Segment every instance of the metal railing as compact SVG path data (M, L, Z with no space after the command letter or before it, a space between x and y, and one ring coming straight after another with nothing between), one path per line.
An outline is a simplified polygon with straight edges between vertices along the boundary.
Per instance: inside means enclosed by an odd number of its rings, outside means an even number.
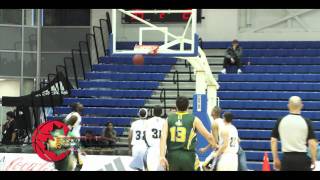
M189 68L188 69L189 79L189 81L193 81L192 76L192 70L191 65L186 59L185 62L185 67Z
M177 88L177 97L181 96L180 95L180 91L179 84L180 83L179 74L178 70L176 70L173 75L173 83L176 84Z
M103 41L103 37L102 33L103 35L102 28L99 26L93 26L93 31L95 38L96 44L98 44L97 41L98 43L98 38L96 37L100 36L100 38L101 36L100 41L102 41L101 45L102 45L103 52L101 52L100 53L99 48L97 48L98 52L97 50L98 57L106 56L106 48L105 50L103 43L104 45ZM101 47L100 45L99 47Z
M167 108L166 101L167 97L166 96L166 89L163 88L160 93L160 102L164 104L163 106L164 112L164 116L166 117L167 116L166 109Z
M92 54L90 50L89 43L86 41L79 41L79 45L80 53L83 55L85 51L86 51L88 55L88 59L89 65L90 70L92 70L92 58L91 56ZM86 47L85 49L87 50L83 50L83 46L81 45L85 45Z
M79 49L72 49L71 52L74 64L74 69L76 72L76 67L75 62L77 51L80 57L81 68L82 72L83 78L85 78L85 71L83 63L83 60ZM78 76L77 77L78 79Z
M65 57L64 60L64 65L68 71L68 68L67 61L71 61L72 65L72 67L74 75L75 83L77 88L79 88L78 82L78 78L76 69L74 59L71 57Z
M54 111L54 104L53 95L51 89L51 87L49 87L48 92L49 90L50 102L51 106ZM56 74L48 74L47 80L48 84L47 82L48 85L51 80L50 77L51 77L55 78L56 76ZM57 89L56 85L54 83L54 87Z
M85 37L85 41L79 41L78 45L78 49L71 49L71 57L64 57L63 61L63 65L56 65L56 74L51 73L47 75L47 83L44 79L40 81L40 89L42 89L50 83L53 77L57 78L58 85L57 83L52 85L59 91L54 95L59 94L59 104L63 103L63 97L62 88L60 83L62 79L61 79L60 73L63 72L67 81L65 89L66 88L70 95L72 86L69 84L71 79L71 75L70 71L72 68L74 77L76 88L79 88L79 78L76 63L80 62L76 60L75 54L79 53L82 73L80 70L83 75L84 80L85 79L86 71L88 67L92 71L93 61L93 54L95 51L98 64L99 62L99 56L108 56L107 52L108 40L109 36L112 32L111 21L110 16L107 11L105 19L99 19L100 26L93 26L93 34L87 33ZM53 96L53 92L50 86L48 90L49 94L49 100L47 103L48 98L45 99L44 95L41 91L38 95L36 90L31 92L31 101L32 111L34 119L37 119L39 115L37 111L38 106L40 103L40 111L42 111L45 122L47 119L45 108L48 106L50 106L54 112L54 107L57 103ZM88 62L83 60L86 53L88 56ZM99 42L99 45L97 41L99 36L101 37ZM99 52L99 50L103 49L103 53ZM69 61L72 64L68 64Z
M43 97L43 95L44 94L40 93L40 104L43 114L45 122L46 120L47 122L47 119L45 109ZM48 84L44 79L41 83L40 81L40 90L43 86L44 87ZM50 99L53 97L50 95L51 96ZM53 110L54 112L54 109Z
M61 65L57 65L56 68L56 74L60 74L58 73L62 71L59 71L59 68L62 68L64 71L65 76L66 80L68 83L67 82L67 87L66 87L69 94L71 93L71 88L69 82L69 78L66 66Z
M90 41L91 43L91 38L93 38L94 49L96 53L97 62L99 62L98 48L95 35L90 33L87 33L86 35L86 39L88 48L90 49L90 44L91 46ZM89 51L91 55L91 52L89 49Z

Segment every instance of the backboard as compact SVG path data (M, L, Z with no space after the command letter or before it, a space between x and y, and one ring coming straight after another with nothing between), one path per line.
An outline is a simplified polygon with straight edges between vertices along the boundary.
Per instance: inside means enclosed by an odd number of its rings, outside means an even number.
M191 57L198 56L198 52L199 38L196 32L197 20L197 9L191 9L178 10L168 9L157 9L153 10L139 9L135 10L121 9L112 9L112 25L113 33L111 34L109 48L111 56L121 56L138 54L177 57ZM156 18L159 21L155 21Z

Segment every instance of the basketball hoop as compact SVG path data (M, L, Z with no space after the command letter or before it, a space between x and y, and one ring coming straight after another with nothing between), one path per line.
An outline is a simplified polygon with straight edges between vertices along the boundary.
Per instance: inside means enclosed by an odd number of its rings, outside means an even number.
M160 45L135 45L134 50L135 51L140 53L154 55L158 54L159 46Z

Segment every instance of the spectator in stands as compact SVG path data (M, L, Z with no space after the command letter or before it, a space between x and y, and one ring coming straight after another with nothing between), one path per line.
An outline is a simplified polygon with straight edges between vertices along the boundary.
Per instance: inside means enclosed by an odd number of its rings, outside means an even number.
M110 122L109 121L106 125L106 127L103 132L102 136L103 138L104 146L110 147L114 147L115 143L116 145L117 139L117 134L113 127L113 124Z
M85 136L82 140L82 145L85 147L93 147L95 145L93 132L89 130L88 129L85 133Z
M238 74L242 72L240 68L241 68L241 61L240 59L242 55L242 49L239 44L238 39L237 41L236 39L232 41L232 46L227 49L225 53L225 56L223 64L223 70L221 72L224 74L226 74L226 67L227 69L230 65L234 65L237 66L238 70L237 71Z
M5 124L3 125L2 129L2 133L3 137L2 140L2 144L8 145L13 144L15 144L17 139L17 131L15 122L15 113L11 111L10 111L6 113L7 117L7 120Z

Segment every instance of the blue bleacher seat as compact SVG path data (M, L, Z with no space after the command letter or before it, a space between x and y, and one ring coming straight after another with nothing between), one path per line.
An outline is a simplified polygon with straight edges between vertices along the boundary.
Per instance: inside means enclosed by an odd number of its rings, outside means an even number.
M220 85L220 90L226 91L227 90L232 91L230 90L237 91L245 90L256 91L258 90L263 91L298 91L296 90L303 91L318 91L320 88L320 83L310 83L288 82L290 83L284 82L278 82L276 86L273 84L266 82L221 82Z
M286 101L274 101L250 100L241 100L243 101L235 100L220 100L220 105L222 109L262 109L260 110L267 109L282 110L286 110L288 102ZM304 102L304 110L320 110L320 102L313 102L307 101L309 102Z
M235 119L234 121L233 119L233 124L239 129L273 129L274 125L275 127L276 120L256 120L248 119L250 120L242 119ZM312 122L314 130L320 130L320 122L318 121L314 121Z
M315 49L247 49L243 50L243 56L246 57L314 57L319 55L319 50Z
M132 118L116 117L82 117L81 125L96 125L105 126L107 122L112 122L114 126L128 126L131 124L132 120ZM48 116L47 119L50 120L54 120L59 119L61 120L65 118L65 116Z
M241 140L240 145L242 148L250 150L270 150L270 140ZM281 148L281 144L280 143L278 144L279 150Z
M138 112L138 108L117 108L95 107L85 107L83 111L83 114L86 115L100 115L104 116L104 115L116 117L118 116L125 117L136 117ZM71 112L71 109L68 107L56 107L55 109L55 113L58 114L67 114Z
M102 96L107 96L117 98L144 98L151 97L153 91L151 90L90 90L79 89L75 89L71 90L71 96L84 97L93 96L97 97Z
M68 105L72 103L79 102L83 104L84 106L91 107L109 106L110 107L142 107L145 103L146 100L144 99L111 99L93 98L64 98L64 102L63 103L64 105Z
M241 62L245 65L247 65L249 61L251 65L319 65L320 63L320 58L316 57L255 57L247 58L249 57L245 57L241 59Z
M222 82L231 82L229 81L236 82L320 82L320 76L315 74L219 74L219 81Z
M271 135L271 130L238 130L239 136L242 139L270 139Z
M320 73L320 66L318 65L285 65L281 66L275 65L250 65L252 66L247 66L243 67L243 71L246 73L289 73L293 74L298 73L303 74L301 73L307 74L316 73Z
M319 49L320 47L320 43L317 41L240 41L241 48L242 47L246 49ZM207 41L203 43L204 45L204 49L224 49L231 45L231 41L227 42L223 41L219 42L213 42Z
M270 120L274 119L274 120L282 117L288 114L288 111L274 110L240 110L224 109L225 111L229 111L233 113L235 117L235 118L240 119L270 119ZM307 118L310 118L311 120L318 121L320 120L320 113L317 112L319 111L302 111L302 115Z
M218 91L218 95L220 99L245 100L251 100L249 99L255 100L253 99L260 100L287 100L292 96L296 95L302 98L303 100L310 101L314 100L319 101L320 99L320 93L316 92L296 92L284 91L280 92L268 91Z
M107 73L89 72L91 73L86 73L86 78L89 79L106 79L114 81L160 81L164 80L166 74L164 73Z
M145 57L144 60L144 64L147 65L163 65L161 64L167 65L171 65L176 64L177 59L175 58L165 58L149 57ZM101 57L99 60L101 63L108 64L133 64L132 57Z
M102 88L121 89L155 89L159 86L159 82L155 81L154 82L150 81L141 81L137 82L123 81L102 82L92 81L79 81L79 87L82 88Z
M93 71L104 71L119 72L123 72L132 73L136 72L147 73L166 73L170 71L171 70L171 66L169 65L118 65L100 64L97 64L93 65Z

